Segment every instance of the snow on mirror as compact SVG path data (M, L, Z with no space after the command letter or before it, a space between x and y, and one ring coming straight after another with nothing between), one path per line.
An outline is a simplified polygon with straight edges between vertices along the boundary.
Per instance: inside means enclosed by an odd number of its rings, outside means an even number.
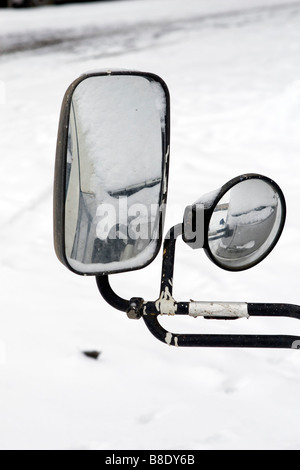
M285 217L285 205L283 196L279 188L264 180L255 178L242 181L235 185L226 192L217 203L211 216L208 229L208 248L213 259L220 267L231 270L237 270L246 269L253 266L263 259L274 247L282 231Z
M70 106L66 168L64 239L66 259L71 269L80 274L102 274L126 271L140 268L150 263L157 254L160 245L163 219L162 208L166 196L167 180L166 160L168 153L168 101L166 89L154 76L111 73L97 76L89 76L77 85L73 94Z

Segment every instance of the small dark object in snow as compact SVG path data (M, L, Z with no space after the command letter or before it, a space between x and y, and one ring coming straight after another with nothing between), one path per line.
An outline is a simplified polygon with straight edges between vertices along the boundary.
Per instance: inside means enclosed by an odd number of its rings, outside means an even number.
M88 357L93 359L97 360L99 356L102 353L99 351L94 350L92 351L83 351L83 354Z

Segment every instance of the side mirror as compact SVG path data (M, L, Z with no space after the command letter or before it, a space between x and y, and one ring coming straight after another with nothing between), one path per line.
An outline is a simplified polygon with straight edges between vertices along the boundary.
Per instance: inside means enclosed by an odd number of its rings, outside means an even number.
M220 189L203 197L192 206L187 207L185 214L183 239L193 248L203 247L206 253L215 264L226 270L235 271L243 270L253 267L265 258L275 246L281 235L286 220L286 206L284 196L279 186L272 180L264 176L256 174L246 174L233 179L226 184ZM191 223L194 230L191 230Z
M101 275L127 271L144 267L155 258L161 245L168 181L169 131L169 94L165 83L156 75L137 72L115 71L109 72L86 74L74 81L66 92L62 106L57 145L54 191L54 237L56 253L61 262L76 274Z
M59 259L69 270L82 275L94 275L101 295L113 307L127 314L130 319L142 318L150 332L165 344L183 347L299 348L300 336L291 335L197 334L173 333L164 329L158 320L161 315L200 317L211 320L233 320L254 317L286 317L300 319L300 305L192 300L180 302L173 297L176 240L180 237L193 248L203 248L212 261L225 270L237 271L247 269L262 261L273 249L280 237L285 223L286 205L282 191L274 181L259 174L246 174L233 179L219 189L203 197L185 210L184 220L170 228L164 240L159 298L149 301L139 297L122 298L110 287L109 274L139 269L150 263L158 253L161 244L168 183L170 118L168 89L163 80L153 74L124 71L85 74L74 81L66 92L62 106L57 145L54 190L54 246Z

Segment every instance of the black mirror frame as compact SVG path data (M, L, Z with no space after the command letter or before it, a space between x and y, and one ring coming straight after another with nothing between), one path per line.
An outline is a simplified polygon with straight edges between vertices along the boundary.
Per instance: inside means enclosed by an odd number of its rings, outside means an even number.
M53 224L54 246L56 255L61 262L71 271L79 275L94 276L98 276L132 271L142 269L151 263L157 256L161 248L167 199L169 170L170 144L170 96L168 88L166 84L158 75L151 73L138 71L118 70L108 70L83 74L72 82L65 93L62 103L59 122L56 152L54 178L53 205ZM71 103L73 94L78 85L83 81L91 77L104 76L114 76L117 75L138 76L158 82L162 87L164 91L166 99L166 112L165 129L162 153L162 171L163 179L161 187L160 204L160 218L159 237L155 251L151 259L146 263L140 266L129 269L103 273L99 272L83 273L76 271L68 262L65 251L65 205L66 183L66 160L68 140L68 133Z
M284 195L280 187L271 179L262 175L254 173L239 175L229 181L221 187L215 199L209 207L204 207L203 223L202 231L203 235L203 239L199 245L195 239L191 240L188 239L185 233L183 233L183 241L193 248L203 248L209 259L216 265L226 271L234 272L247 270L258 264L269 255L276 245L282 233L285 224L286 216L286 204ZM226 266L221 263L215 258L210 249L208 241L208 233L210 221L213 213L220 200L231 188L240 183L250 179L258 179L264 181L274 188L279 195L282 206L282 213L281 222L275 238L267 250L258 258L254 261L241 267ZM203 210L202 207L198 209L196 204L186 207L184 225L188 224L192 224L194 229L196 225L195 221L198 215L197 210Z
M224 185L221 190L213 204L206 212L205 220L204 243L204 250L207 256L219 267L227 271L243 271L251 268L258 264L269 255L276 245L282 233L286 219L286 204L284 194L278 184L268 177L254 173L249 173L234 178ZM282 212L281 221L275 238L266 251L258 258L256 260L241 267L233 267L225 266L214 257L210 249L208 241L208 230L211 217L218 203L227 192L236 185L250 179L256 179L264 181L275 189L279 196L282 207Z

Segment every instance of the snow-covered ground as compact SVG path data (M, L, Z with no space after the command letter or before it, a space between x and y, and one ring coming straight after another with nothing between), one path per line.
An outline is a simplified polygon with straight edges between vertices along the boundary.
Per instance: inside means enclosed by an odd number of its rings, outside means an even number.
M214 266L201 251L196 253L179 241L176 259L174 294L177 300L203 300L299 303L300 223L299 213L300 143L300 2L280 0L125 0L19 10L0 10L0 193L0 258L1 262L0 325L0 449L300 449L299 423L300 417L300 352L295 350L195 349L169 347L157 341L147 330L142 320L134 321L108 306L98 293L94 278L77 276L64 268L54 255L52 230L52 189L57 126L61 102L65 89L81 72L112 67L150 71L162 76L170 88L172 117L170 180L166 229L181 220L184 207L238 174L256 172L268 175L280 185L286 195L288 214L285 230L277 247L261 265L242 273L227 273ZM297 320L263 318L231 322L168 318L161 321L172 331L230 333L297 334L300 330ZM118 294L126 298L138 296L155 301L159 292L161 252L153 264L141 271L113 276L110 282ZM81 352L86 349L102 351L97 361L85 357Z

